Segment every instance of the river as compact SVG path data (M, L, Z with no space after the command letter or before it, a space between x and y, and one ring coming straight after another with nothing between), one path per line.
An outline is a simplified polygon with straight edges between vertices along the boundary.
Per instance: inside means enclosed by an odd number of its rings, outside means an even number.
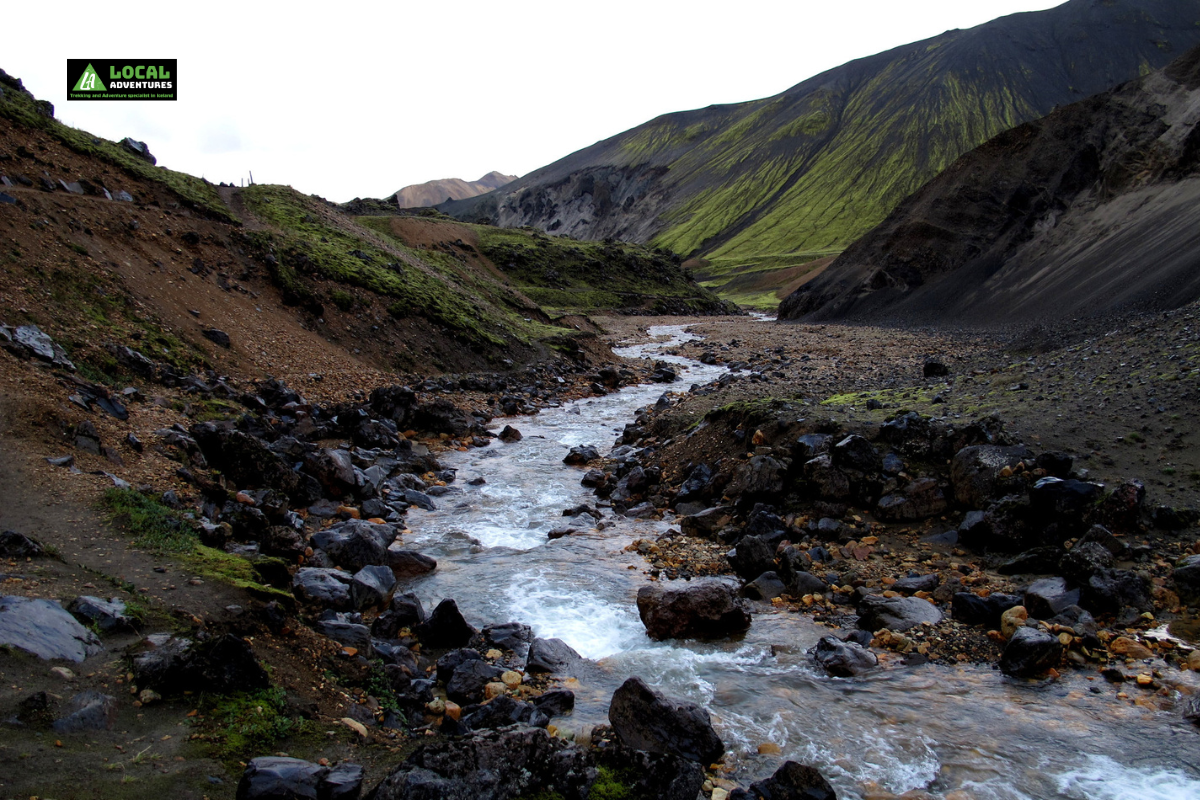
M828 630L797 614L756 603L750 632L736 643L653 642L645 634L634 605L637 590L646 580L642 557L622 549L636 538L655 538L675 523L604 518L615 524L548 541L547 532L566 523L562 510L597 499L578 483L583 471L560 463L571 445L591 444L606 452L637 409L655 402L661 394L714 380L724 369L662 353L692 336L680 326L651 327L650 340L620 350L621 355L653 357L675 363L682 377L678 384L636 386L511 420L524 439L442 456L443 465L459 470L454 492L437 499L436 512L409 511L410 542L439 560L439 569L411 586L428 606L452 596L474 625L514 621L530 624L538 637L558 637L595 663L570 684L578 699L573 715L553 721L561 730L585 732L604 721L610 694L628 677L636 674L664 693L708 707L727 746L731 777L744 785L774 771L785 757L818 767L844 799L865 800L921 790L944 800L1015 800L1051 798L1125 800L1195 800L1200 797L1200 731L1184 722L1169 698L1144 706L1115 698L1117 689L1096 676L1067 671L1061 680L1040 684L1011 681L989 667L928 665L906 668L893 661L857 679L832 678L814 666L806 652ZM763 744L778 746L783 755L758 753ZM487 482L473 487L467 481L481 476ZM1155 697L1130 687L1129 695Z

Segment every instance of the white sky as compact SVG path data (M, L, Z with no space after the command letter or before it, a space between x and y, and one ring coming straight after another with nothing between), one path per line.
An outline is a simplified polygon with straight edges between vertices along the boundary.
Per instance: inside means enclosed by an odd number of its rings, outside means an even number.
M7 4L0 66L39 97L54 102L58 119L109 139L145 139L161 165L218 181L237 182L251 171L259 183L284 183L335 201L387 195L408 184L449 177L473 180L492 170L520 175L664 113L769 96L846 61L1015 12L1051 8L1063 0L818 0L714 2L669 0L506 0L269 3L252 0L129 5L59 0ZM177 58L179 100L175 102L90 102L65 100L67 59Z

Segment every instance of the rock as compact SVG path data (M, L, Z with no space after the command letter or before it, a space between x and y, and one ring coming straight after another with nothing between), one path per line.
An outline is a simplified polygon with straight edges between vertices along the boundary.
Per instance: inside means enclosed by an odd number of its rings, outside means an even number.
M859 614L858 627L864 630L873 631L885 628L895 632L902 632L926 622L937 624L942 620L942 613L931 602L915 597L906 597L886 598L880 595L869 595L862 600L858 610Z
M354 605L350 588L352 578L344 572L335 569L306 567L298 570L293 577L292 591L298 599L304 602L339 611L351 610Z
M1076 542L1076 544L1060 559L1060 569L1063 575L1077 583L1086 583L1090 577L1101 570L1113 567L1114 559L1112 553L1103 545L1096 541Z
M403 500L409 504L427 511L432 511L436 510L436 506L430 496L423 492L413 489L404 489L402 493Z
M800 462L806 462L829 452L833 444L833 436L826 434L806 434L799 437L793 445L792 454L795 459Z
M575 704L575 697L573 691L569 689L552 689L535 698L531 701L538 709L551 718L563 716L571 712Z
M838 442L831 450L834 464L840 468L853 470L864 473L878 472L881 464L880 459L874 447L864 438L858 435L850 435Z
M1034 677L1057 665L1064 651L1064 646L1055 635L1043 630L1027 627L1021 627L1015 631L1002 652L999 664L1002 672L1013 677L1024 678Z
M1076 543L1075 547L1091 544L1096 544L1102 547L1114 558L1119 558L1126 554L1128 547L1107 529L1100 525L1093 525Z
M69 700L61 716L52 723L53 731L60 733L74 733L82 731L91 731L112 730L117 718L118 706L115 698L93 690L88 690L75 695Z
M801 598L806 595L819 593L823 594L829 591L829 585L820 578L808 571L794 571L786 583L789 594L796 598Z
M451 678L446 684L447 695L450 699L463 705L480 702L483 698L484 690L489 683L499 681L505 670L479 659L465 661L454 668Z
M1155 654L1149 648L1137 641L1128 637L1122 636L1115 639L1108 643L1108 650L1115 655L1125 658L1132 658L1136 660L1141 660L1153 658Z
M270 684L269 676L257 662L250 647L245 640L230 633L204 642L194 643L186 639L173 637L161 645L138 654L132 660L132 670L136 684L144 688L152 688L164 695L196 690L199 685L212 692L249 691L268 688Z
M1091 611L1102 614L1116 614L1124 608L1132 608L1139 612L1151 610L1153 606L1151 581L1133 571L1112 569L1099 569L1088 580L1082 589L1082 595L1079 604Z
M510 425L505 425L498 437L502 442L511 443L521 441L523 437L521 433L515 428Z
M1024 626L1028 618L1028 613L1024 606L1017 605L1008 609L1001 615L999 628L1003 636L1006 640L1011 639L1017 630Z
M396 538L395 525L374 523L351 519L314 534L311 540L312 546L326 553L334 564L352 572L357 572L367 566L385 565L389 562L388 548Z
M878 659L870 650L852 641L843 641L831 636L824 636L812 651L815 661L831 675L838 677L854 677L878 665Z
M401 580L420 576L435 571L438 565L437 561L431 557L416 551L403 548L397 541L388 547L386 558L386 563L397 580Z
M427 619L422 605L418 597L411 593L393 595L389 608L372 623L372 634L377 637L388 639L396 638L400 630L405 628L414 629Z
M554 638L549 639L535 638L531 644L526 661L526 671L533 673L549 673L559 675L571 675L573 670L577 670L583 659L580 655L560 639Z
M713 728L707 711L693 704L673 701L655 692L638 677L630 677L614 692L608 713L610 722L617 736L626 747L647 752L674 755L706 765L718 760L724 754L724 745Z
M877 513L881 519L893 521L911 521L923 519L943 513L947 506L946 499L937 481L931 478L923 478L912 482L905 486L901 492L887 495L881 498L877 505Z
M999 627L1003 614L1013 607L1020 606L1022 601L1019 596L1000 593L995 593L982 597L969 592L958 592L953 595L951 605L953 618L966 624L981 625L994 629Z
M476 706L462 717L461 724L469 730L479 730L491 728L498 728L514 724L520 724L543 728L549 725L550 718L532 703L517 700L507 695L500 695L480 706Z
M831 786L815 768L797 763L789 760L779 767L771 777L751 784L749 793L752 798L766 800L837 800L837 796Z
M1187 557L1175 567L1171 576L1177 593L1184 602L1192 604L1200 604L1200 555L1193 555Z
M360 765L342 763L332 769L299 759L273 756L254 758L249 762L237 787L236 800L333 800L356 800L360 796L363 780L363 771Z
M786 470L779 461L769 456L753 456L748 463L739 467L727 490L727 494L732 497L742 496L751 497L775 497L783 490L783 477Z
M347 648L353 648L357 654L369 659L374 656L371 633L367 625L337 620L323 620L316 623L314 627L319 633Z
M588 445L586 446L578 446L572 447L567 455L563 460L564 464L579 466L585 465L600 458L600 453L595 447Z
M79 662L104 650L95 634L84 627L61 606L48 600L4 595L0 600L0 644L12 646L46 660L58 659Z
M639 615L650 637L654 639L683 638L713 639L740 634L750 627L751 617L731 584L715 579L702 579L689 582L687 586L679 588L666 588L656 583L639 588L637 598Z
M13 559L32 558L45 556L45 550L39 542L29 537L11 530L0 531L0 557Z
M1063 555L1062 549L1056 546L1046 546L1028 550L1001 564L996 568L999 573L1005 575L1030 574L1052 574L1058 571L1060 562Z
M1069 606L1077 605L1080 599L1080 591L1076 589L1069 589L1066 580L1060 577L1052 577L1036 581L1025 590L1023 604L1035 619L1047 619L1056 615Z
M65 351L37 326L26 325L13 328L0 325L0 346L20 358L36 358L71 371L75 371L75 366L68 358Z
M304 458L305 469L318 481L331 498L340 498L351 495L357 490L358 481L350 454L345 451L326 448L309 453Z
M461 666L471 661L483 661L482 655L476 650L469 648L461 648L444 653L436 662L436 677L439 682L446 683L452 679L455 670Z
M769 543L765 538L757 536L746 536L740 540L736 547L727 557L735 572L746 581L751 580L765 572L772 571L776 568L775 557L775 546Z
M466 622L453 599L444 599L438 605L426 621L417 625L414 632L424 646L434 648L452 648L465 646L477 632L474 628Z
M950 375L949 368L943 363L934 359L928 359L923 366L923 377L927 378L934 377L944 377Z
M157 161L150 151L147 144L143 141L133 140L130 136L121 140L120 144L124 149L152 165L156 165Z
M212 422L193 425L189 430L190 436L180 439L181 434L175 434L185 447L192 441L208 466L218 470L235 485L248 488L268 488L285 495L294 503L305 504L315 501L320 496L320 487L313 478L294 471L289 463L273 452L259 439L241 431L222 427Z
M1032 463L1033 453L1024 446L973 445L962 449L954 456L951 467L951 482L953 486L955 500L964 507L974 509L984 509L989 502L1024 486L1018 477L1005 477L1000 474L1007 469L1011 471L1023 462Z
M890 588L895 591L911 595L920 592L932 592L937 588L940 582L940 577L936 572L923 575L909 576L898 579Z
M585 474L581 480L581 485L585 487L596 488L606 485L607 481L607 477L603 471L599 469L590 469Z
M717 506L693 515L683 517L680 521L681 532L687 535L712 540L717 539L720 532L732 522L732 509L724 506Z
M787 588L775 571L767 571L760 575L753 581L744 586L742 590L743 594L750 599L768 601L780 596L787 592Z
M1071 479L1064 480L1056 477L1044 477L1037 481L1029 490L1031 510L1049 522L1053 521L1074 528L1082 527L1089 511L1093 509L1105 490L1103 485Z
M215 328L208 328L201 331L203 336L219 346L228 349L231 347L231 341L229 335L225 332Z
M835 466L831 455L824 454L811 459L803 465L803 474L817 496L828 501L840 501L849 498L851 492L849 480L845 473Z
M511 651L523 657L527 655L531 644L534 638L531 627L522 623L511 622L486 626L482 630L482 634L486 642L498 648Z
M518 725L474 732L464 736L441 738L421 746L401 765L388 774L368 796L368 800L514 800L519 797L552 796L551 791L566 800L585 800L597 774L583 751L539 728ZM694 800L695 792L687 799Z
M124 613L126 609L125 603L117 597L107 601L93 596L81 596L73 600L66 610L82 623L95 626L102 632L129 631L135 628L134 621Z

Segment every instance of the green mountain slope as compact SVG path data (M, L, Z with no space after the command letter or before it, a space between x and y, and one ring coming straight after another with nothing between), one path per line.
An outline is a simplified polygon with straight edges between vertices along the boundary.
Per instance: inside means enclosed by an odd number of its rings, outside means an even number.
M711 262L697 273L720 284L769 258L789 267L842 248L883 219L904 198L964 153L1003 131L1162 66L1200 41L1200 0L1072 0L1052 10L1014 15L854 61L804 82L773 98L666 115L568 156L488 195L439 207L460 219L485 220L508 227L528 225L581 238L618 238L655 244Z

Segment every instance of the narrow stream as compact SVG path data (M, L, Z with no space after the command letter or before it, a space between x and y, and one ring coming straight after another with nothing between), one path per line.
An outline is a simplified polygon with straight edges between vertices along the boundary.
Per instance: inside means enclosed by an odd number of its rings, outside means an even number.
M802 616L757 603L752 627L743 640L723 643L653 642L645 634L636 611L635 594L644 581L642 557L622 551L633 539L658 536L674 523L615 519L614 526L547 540L547 532L571 521L561 511L596 498L578 483L583 471L560 463L570 446L590 443L605 453L638 408L655 402L662 393L715 379L724 369L662 353L693 337L680 326L652 326L650 342L618 351L629 357L650 356L677 364L682 380L674 385L645 385L543 411L537 417L508 420L525 436L520 442L445 454L443 464L458 469L457 493L439 497L436 512L410 511L411 540L439 560L439 569L412 586L428 606L452 596L475 625L516 620L531 625L538 636L560 638L596 664L578 677L576 712L554 722L560 729L584 731L604 721L610 694L629 676L638 675L663 692L707 706L726 744L734 778L744 785L775 770L785 757L817 766L844 799L857 800L921 789L946 800L1012 800L1052 798L1132 800L1195 800L1200 797L1200 733L1173 710L1149 709L1116 699L1117 687L1068 673L1062 680L1041 686L1010 681L991 668L886 665L859 679L833 679L814 667L806 652L827 631ZM763 743L778 746L782 755L759 755ZM473 487L466 482L479 476L487 482Z

